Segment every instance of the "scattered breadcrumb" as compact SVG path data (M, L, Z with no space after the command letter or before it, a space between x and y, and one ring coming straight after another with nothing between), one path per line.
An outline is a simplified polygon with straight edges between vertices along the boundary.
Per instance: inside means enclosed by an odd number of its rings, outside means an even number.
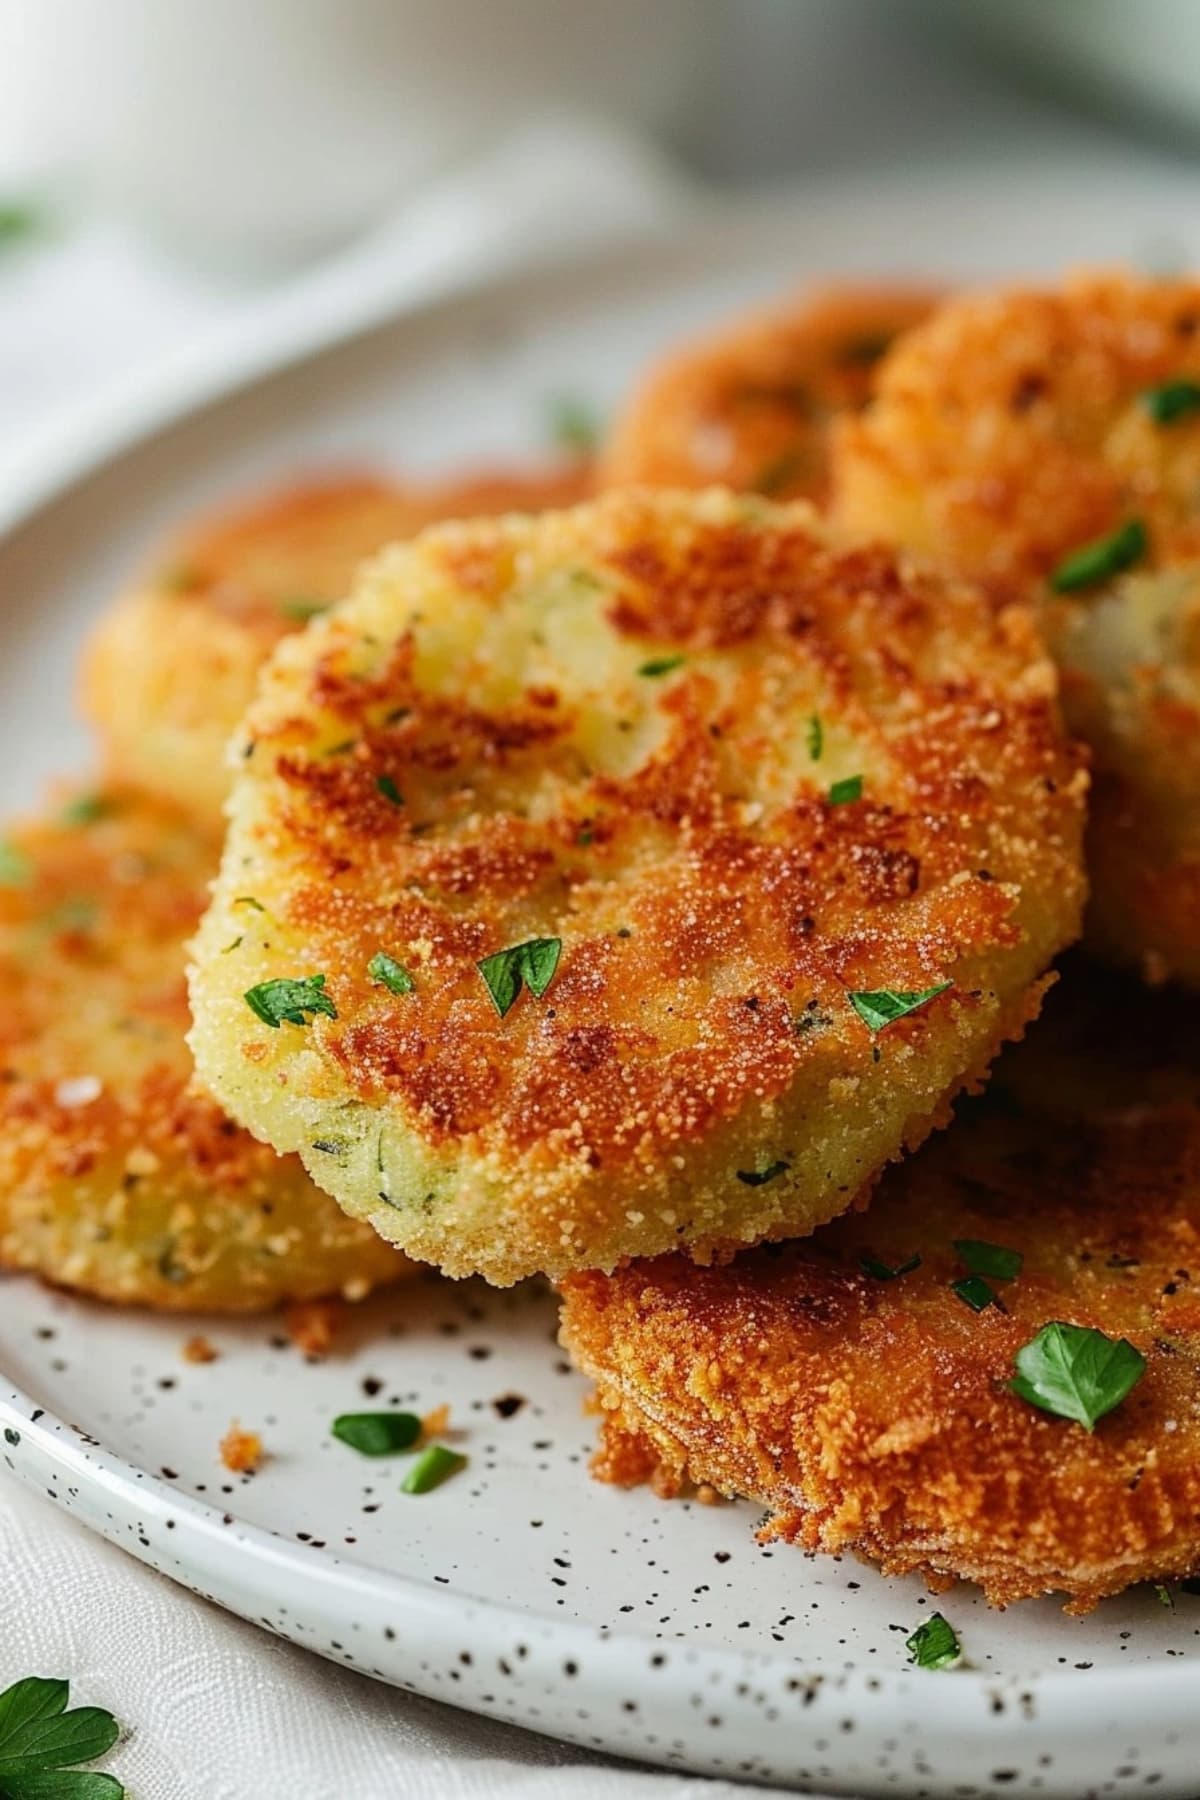
M449 1428L450 1408L449 1403L443 1403L424 1415L422 1419L422 1431L426 1439L445 1434Z
M184 1361L190 1364L208 1364L217 1360L220 1354L207 1337L197 1334L188 1339L183 1345L181 1354Z
M286 1329L293 1344L305 1354L320 1357L328 1354L345 1316L345 1307L339 1299L320 1299L293 1303L285 1309Z
M222 1463L232 1473L255 1473L261 1465L264 1453L261 1437L256 1433L243 1430L238 1421L234 1420L219 1446Z

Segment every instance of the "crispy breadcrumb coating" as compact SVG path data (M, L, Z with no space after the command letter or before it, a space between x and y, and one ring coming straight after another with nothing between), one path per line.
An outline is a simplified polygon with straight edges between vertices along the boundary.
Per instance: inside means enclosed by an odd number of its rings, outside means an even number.
M598 1473L621 1483L650 1478L666 1493L689 1477L762 1502L772 1514L767 1532L817 1552L857 1551L891 1575L918 1571L937 1584L957 1575L979 1583L993 1605L1057 1591L1078 1611L1140 1579L1168 1581L1200 1566L1200 1035L1182 995L1149 992L1077 962L1022 1045L1005 1053L982 1100L964 1102L953 1126L883 1178L868 1213L842 1218L801 1242L749 1251L724 1268L699 1269L680 1256L632 1264L610 1277L585 1273L563 1283L563 1339L579 1366L597 1380L605 1424ZM1126 1337L1147 1357L1146 1374L1094 1431L1030 1406L1010 1390L1015 1351L1055 1319ZM949 1285L966 1272L954 1240L979 1240L1021 1252L1021 1274L993 1284L1004 1305L973 1312ZM868 1268L901 1268L919 1254L920 1267L885 1281Z
M229 1121L214 1102L193 1089L183 948L202 911L219 846L184 814L129 789L108 788L63 797L49 814L9 831L0 864L0 1268L22 1269L104 1299L171 1310L254 1311L291 1299L340 1291L356 1296L405 1272L406 1264L368 1229L347 1220L293 1158L283 1160Z
M586 467L573 465L539 474L487 474L423 486L391 483L373 476L303 482L184 527L160 552L154 566L102 617L85 654L82 687L84 710L99 730L108 773L189 806L199 815L218 820L229 782L225 748L254 693L259 668L277 641L348 592L358 563L392 541L406 539L433 520L570 503L586 494L591 481Z
M1200 387L1200 281L1089 274L1050 291L1002 290L953 300L900 343L880 368L873 407L859 419L842 421L835 458L835 513L850 528L890 538L1003 592L1034 597L1063 674L1063 699L1069 721L1094 750L1096 781L1087 852L1092 891L1087 937L1106 957L1142 967L1146 976L1200 982ZM1061 593L1053 587L1074 551L1122 529L1133 534L1111 571Z
M913 575L887 551L834 544L809 509L749 497L641 491L609 495L573 512L436 529L374 564L347 605L279 647L247 723L221 879L195 948L193 1044L202 1077L239 1119L305 1164L356 1217L455 1276L477 1271L502 1284L541 1269L554 1275L680 1244L705 1257L727 1244L806 1231L856 1200L886 1161L920 1140L1036 1007L1042 970L1078 927L1084 777L1058 726L1053 673L1024 609L992 610L972 588ZM558 957L544 994L533 980L501 1018L478 964L536 939ZM936 990L882 1033L855 1011L852 992ZM314 978L307 1008L263 1019L261 984Z
M803 295L786 304L743 318L668 354L653 366L616 422L599 467L603 485L708 486L714 484L764 493L775 499L807 498L821 505L828 491L830 422L842 412L859 410L868 399L874 367L897 336L925 317L933 303L933 293L913 288L836 287Z

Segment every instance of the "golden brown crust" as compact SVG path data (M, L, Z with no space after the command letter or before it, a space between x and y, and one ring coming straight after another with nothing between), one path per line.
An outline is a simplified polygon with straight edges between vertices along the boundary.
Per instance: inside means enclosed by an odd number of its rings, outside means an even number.
M762 1501L773 1513L772 1531L815 1551L857 1550L889 1572L976 1580L994 1605L1058 1590L1079 1610L1137 1580L1183 1577L1200 1565L1200 1470L1194 1438L1200 1382L1200 1037L1176 995L1150 995L1078 963L1023 1044L1003 1057L986 1096L920 1154L886 1174L868 1213L843 1217L803 1242L750 1251L725 1267L700 1270L678 1257L630 1265L611 1277L579 1275L563 1283L563 1338L578 1364L597 1380L606 1423L598 1474L615 1481L643 1480L652 1467L663 1491L691 1478ZM1035 1409L1009 1391L1015 1351L1054 1318L1128 1337L1148 1358L1144 1378L1094 1432ZM1006 1310L971 1311L948 1286L963 1271L952 1242L970 1237L1022 1251L1025 1265L1015 1282L998 1283ZM890 1281L874 1280L859 1264L863 1252L895 1268L919 1252L921 1268Z
M706 486L716 483L781 499L806 498L822 504L828 489L829 435L832 418L861 408L868 399L875 365L896 337L925 317L933 303L932 292L913 288L837 287L806 294L786 305L752 315L667 355L646 377L615 424L598 473L604 485Z
M344 1290L357 1295L404 1272L404 1261L366 1229L347 1220L292 1159L284 1161L229 1121L212 1100L193 1090L183 945L200 916L219 845L181 813L131 790L110 788L64 798L53 813L9 832L0 911L0 1267L25 1270L109 1300L170 1310L248 1311L269 1308L281 1300Z
M1068 719L1094 748L1099 781L1088 856L1094 891L1088 938L1108 956L1200 984L1200 535L1200 411L1186 409L1168 423L1155 418L1146 395L1172 382L1200 380L1200 281L1079 276L1054 292L1004 291L954 299L899 343L880 369L872 409L838 425L834 511L849 528L892 538L1006 594L1022 593L1039 601L1052 650L1063 668ZM1144 523L1149 548L1131 573L1073 594L1053 595L1047 581L1067 554L1132 519Z
M162 548L153 569L103 616L86 650L82 684L84 710L100 732L108 773L191 807L216 822L229 784L224 751L254 692L259 667L281 637L301 629L311 615L346 595L358 565L390 542L406 539L434 520L568 504L588 493L592 479L585 464L569 464L557 469L522 473L487 471L442 483L400 484L369 475L305 481L191 523Z
M829 543L807 507L651 491L610 496L573 513L440 530L380 561L349 605L277 654L251 716L222 877L197 949L194 1042L203 1075L234 1111L280 1147L300 1149L317 1178L390 1237L457 1274L477 1267L496 1280L593 1264L683 1241L705 1255L724 1242L805 1229L850 1202L888 1157L920 1138L1026 1015L1037 975L1075 928L1083 776L1057 725L1052 675L1023 610L990 611L974 591L913 575L885 551ZM523 997L501 1021L475 965L490 952L537 937L562 938L561 963L544 1004ZM339 1016L266 1030L242 999L254 982L323 972ZM848 1004L847 990L923 990L948 979L956 987L876 1040ZM380 949L411 968L416 992L391 995L367 973ZM837 805L830 787L853 776L863 792ZM782 1160L787 1173L757 1184L755 1172ZM810 747L812 715L822 719L819 761Z

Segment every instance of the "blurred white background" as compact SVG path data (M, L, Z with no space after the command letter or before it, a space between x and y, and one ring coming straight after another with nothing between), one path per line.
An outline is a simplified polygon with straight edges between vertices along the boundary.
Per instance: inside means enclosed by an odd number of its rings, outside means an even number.
M402 257L409 208L538 119L599 120L659 147L692 179L741 188L855 171L889 179L931 168L1014 170L1065 162L1156 169L1191 162L1200 138L1200 6L1193 0L604 0L209 0L0 0L0 432L9 436L144 369L325 261L344 259L381 231Z

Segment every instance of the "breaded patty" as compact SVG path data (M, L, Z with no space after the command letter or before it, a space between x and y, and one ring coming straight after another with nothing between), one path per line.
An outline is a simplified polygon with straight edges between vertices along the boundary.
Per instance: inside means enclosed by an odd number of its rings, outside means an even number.
M852 1203L886 1161L920 1139L1037 1005L1039 974L1078 927L1084 777L1057 726L1053 672L1022 608L995 612L969 587L911 575L885 550L834 546L810 509L724 493L615 492L572 512L436 529L379 559L347 604L277 650L248 721L221 876L196 946L192 992L198 1069L232 1114L281 1150L295 1151L346 1208L422 1259L502 1283L686 1245L702 1258L729 1243L805 1231Z
M571 503L588 491L589 473L581 464L538 475L483 475L434 486L399 485L370 477L303 483L189 526L161 551L153 568L102 617L85 654L83 708L100 733L107 770L116 779L134 782L216 820L228 788L225 748L254 693L259 668L275 643L347 593L359 563L393 540L405 539L434 520Z
M1094 749L1096 778L1088 854L1093 893L1087 935L1107 957L1140 965L1150 977L1200 982L1200 282L1088 275L1051 292L1009 291L954 300L900 344L879 372L877 399L867 415L843 424L836 459L837 514L849 525L929 553L960 572L1036 598L1061 668L1067 717Z
M933 302L931 293L910 288L848 287L807 294L786 305L748 317L669 354L650 371L616 423L599 471L605 485L707 486L716 483L781 499L807 498L822 503L828 487L829 435L832 418L845 411L857 411L868 398L874 367L895 338L925 316Z
M758 1500L770 1510L768 1533L820 1552L856 1551L894 1575L917 1571L939 1584L956 1575L980 1583L992 1604L1058 1591L1080 1610L1138 1580L1184 1577L1200 1567L1200 1039L1179 995L1150 993L1081 965L1068 974L1024 1043L1002 1057L986 1095L880 1184L869 1212L840 1219L805 1241L749 1251L724 1268L699 1269L678 1255L564 1283L563 1338L579 1366L597 1381L604 1420L600 1475L621 1482L651 1477L668 1493L686 1478ZM1145 1372L1092 1432L1013 1393L1016 1353L1054 1320L1128 1340L1145 1359ZM968 1282L987 1248L1018 1252L1020 1272L986 1282L1000 1307ZM1084 1040L1094 1082L1076 1060ZM980 1312L951 1283L984 1302Z
M219 848L188 817L131 790L111 788L65 800L51 815L9 833L0 863L0 1267L24 1270L110 1300L169 1309L254 1310L288 1300L342 1291L355 1296L402 1273L405 1262L366 1228L348 1220L293 1159L282 1160L226 1119L214 1102L191 1091L184 945L201 914Z

